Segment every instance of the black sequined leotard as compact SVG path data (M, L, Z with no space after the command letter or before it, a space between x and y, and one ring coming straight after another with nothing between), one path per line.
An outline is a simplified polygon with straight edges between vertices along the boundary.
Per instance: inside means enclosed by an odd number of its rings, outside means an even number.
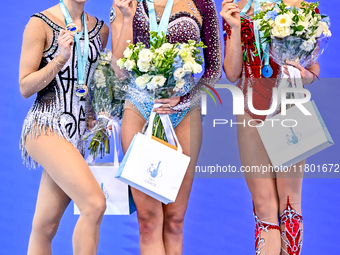
M38 92L34 103L27 115L24 121L20 143L20 148L22 151L22 156L27 165L34 168L37 164L28 154L25 148L25 142L27 138L36 137L47 132L53 132L64 138L71 143L84 155L85 147L82 138L87 129L86 123L90 106L89 96L79 97L75 94L75 88L77 84L77 57L75 43L71 50L71 57L52 81L43 89ZM85 74L86 80L86 84L89 84L97 65L102 47L100 32L105 22L96 19L96 24L89 32L89 55ZM42 13L32 15L45 22L53 31L53 37L51 45L48 49L44 51L39 70L46 66L59 53L58 46L58 36L62 27L52 21ZM84 39L80 39L82 49L84 45Z

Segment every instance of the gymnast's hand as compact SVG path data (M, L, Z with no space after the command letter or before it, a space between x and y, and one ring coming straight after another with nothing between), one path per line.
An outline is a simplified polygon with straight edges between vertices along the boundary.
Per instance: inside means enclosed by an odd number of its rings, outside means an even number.
M310 71L307 69L306 69L298 63L294 61L286 61L287 64L297 68L300 72L303 85L308 85L314 82L315 78L314 74ZM288 75L289 76L288 68L287 65L284 65L284 73ZM290 78L289 81L290 83Z
M134 16L135 13L133 5L133 0L115 0L114 2L119 9L123 15L124 19L132 20Z
M159 99L155 100L154 103L159 103L164 104L159 108L152 110L159 114L172 114L178 112L172 109L172 108L176 106L180 101L180 97L171 97L173 98L169 98Z
M94 126L95 126L97 122L98 121L92 118L94 117L88 117L87 123L87 127L90 132Z
M63 28L60 32L58 39L58 47L59 49L58 60L62 62L66 63L69 58L70 58L71 54L71 48L74 42L74 34L71 32L64 29Z
M225 21L233 28L239 28L241 27L240 12L240 11L237 4L233 3L233 0L224 0L222 3L222 10L220 13L220 14Z

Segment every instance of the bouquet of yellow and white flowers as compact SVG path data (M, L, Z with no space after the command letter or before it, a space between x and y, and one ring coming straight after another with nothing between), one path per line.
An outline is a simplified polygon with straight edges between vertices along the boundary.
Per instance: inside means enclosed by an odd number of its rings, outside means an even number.
M101 51L100 59L92 80L89 86L91 99L92 108L97 117L97 122L90 132L84 136L84 140L87 140L92 134L92 138L89 146L90 154L95 159L99 154L101 158L110 152L110 143L109 139L110 135L107 129L109 122L112 121L118 122L122 118L123 112L125 91L123 87L126 86L126 81L122 81L116 76L114 71L111 67L111 62L112 54L110 50Z
M135 82L139 90L151 92L155 98L167 98L174 95L176 92L180 91L186 83L186 79L192 75L202 72L202 67L203 61L200 49L205 47L203 42L197 43L191 40L187 43L178 43L174 44L168 43L165 35L159 36L157 32L151 32L150 50L144 44L140 42L135 45L129 42L129 45L124 52L124 58L118 59L117 64L121 69L125 68L127 71L131 72L133 77L135 77Z
M180 43L172 44L167 41L165 34L159 35L157 32L151 31L150 48L146 48L146 45L140 42L134 45L130 42L123 54L124 58L118 59L117 64L121 69L125 69L129 72L129 76L134 81L130 83L128 90L129 96L140 102L152 102L156 99L173 97L174 96L182 96L188 92L193 84L193 75L202 72L203 59L201 55L201 49L206 47L203 42L197 43L191 39L186 43ZM158 113L154 122L156 130L157 137L166 140Z
M289 7L283 2L274 6L265 2L261 4L263 10L256 14L253 18L259 28L261 40L262 44L270 43L269 53L275 61L280 65L286 64L286 60L296 61L305 67L313 65L316 61L318 57L323 51L328 39L332 35L329 29L330 25L330 20L328 16L320 14L318 9L319 3L310 3L302 2L300 9L293 7Z

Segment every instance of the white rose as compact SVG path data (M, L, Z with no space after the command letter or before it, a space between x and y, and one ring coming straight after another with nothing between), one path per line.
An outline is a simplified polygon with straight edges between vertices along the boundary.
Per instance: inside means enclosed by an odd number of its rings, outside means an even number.
M143 62L140 60L138 60L137 65L140 71L143 72L148 72L150 69L150 63L148 62Z
M161 87L165 84L166 80L166 78L162 75L158 75L154 76L150 82L152 87L158 88L156 87Z
M290 35L291 33L291 31L289 27L278 26L274 26L273 30L272 31L272 35L276 37L282 38Z
M160 48L162 50L166 52L171 50L173 47L173 45L169 43L167 43L163 44Z
M176 84L175 88L174 89L176 92L180 90L185 84L186 83L184 79L181 79L177 81Z
M124 66L128 71L132 71L132 70L136 65L135 61L134 60L130 60L128 58L124 64Z
M291 17L287 14L281 14L283 15L278 15L275 19L275 23L277 26L284 27L289 27L291 26L293 22Z
M147 85L147 89L151 90L155 90L157 88L157 84L149 82L150 83L147 83L146 87Z
M141 62L150 63L153 57L153 53L148 49L142 49L139 53L139 59Z
M116 64L121 68L119 69L123 69L124 67L124 63L126 62L122 59L118 59L120 60L117 60Z
M133 54L133 50L129 48L126 48L124 52L123 53L124 57L129 59L132 55Z
M203 72L202 71L202 66L200 64L196 63L193 65L193 73L195 74Z
M183 70L184 70L186 74L191 73L193 73L194 67L194 62L190 61L188 62L186 62L183 66Z
M185 72L184 68L177 68L174 73L174 77L176 81L180 80L181 79L185 76L186 72Z
M268 21L270 26L273 27L275 23L274 22L274 21L270 19L269 21Z
M145 89L146 85L150 80L153 77L147 74L145 74L143 75L138 77L135 82L137 86L141 89Z

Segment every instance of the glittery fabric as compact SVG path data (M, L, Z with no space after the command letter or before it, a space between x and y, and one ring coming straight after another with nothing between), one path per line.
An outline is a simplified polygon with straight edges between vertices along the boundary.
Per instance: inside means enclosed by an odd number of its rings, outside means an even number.
M281 233L281 237L284 244L284 248L283 246L282 249L283 254L292 255L300 255L301 250L302 246L302 235L303 231L301 226L302 224L302 219L303 219L302 215L298 214L295 209L293 209L291 205L288 196L287 200L287 204L286 208L280 216L280 223L286 228Z
M265 255L265 253L261 254L261 251L265 245L265 239L263 238L261 238L261 232L263 231L267 232L270 230L276 230L280 231L280 230L279 226L275 224L269 223L259 220L258 216L256 215L255 206L254 207L254 214L256 226L255 231L255 247L256 255Z
M75 96L75 88L77 85L77 57L75 43L71 49L71 57L56 75L51 82L37 93L36 98L24 121L20 143L20 147L23 159L27 166L34 169L38 164L28 154L25 148L25 141L33 137L37 137L42 134L49 134L52 132L72 143L83 155L85 148L82 138L87 128L86 123L90 108L90 101L89 96L81 97ZM96 23L93 28L89 31L89 57L85 74L86 83L89 84L97 65L102 45L100 37L100 31L104 25L103 21L96 19ZM58 39L59 33L62 27L52 21L42 13L34 14L32 19L39 19L46 23L53 32L53 35L50 47L44 51L39 68L40 71L50 63L59 53L58 46ZM34 78L26 82L36 83L38 79ZM82 37L80 41L83 50L84 44L84 40Z
M201 91L200 89L207 83L213 85L218 81L221 76L222 65L218 17L215 5L212 0L185 0L174 4L170 18L167 34L167 38L170 43L177 43L175 42L185 43L191 40L198 42L202 40L207 47L204 51L205 66L203 75L198 83L188 87L184 93L187 97L175 108L181 112L170 116L174 126L177 126L191 108L199 104L199 100L190 102L190 95L198 95ZM150 37L149 30L149 25L148 10L146 0L142 2L138 2L133 24L134 43L141 42L148 46ZM152 102L140 102L137 100L130 100L147 120L152 108ZM163 10L155 4L157 21L160 22Z
M281 76L280 67L270 58L270 65L273 70L273 74L271 78L265 78L261 73L261 60L256 47L253 23L250 16L244 15L241 19L241 36L243 56L243 69L241 78L238 82L238 86L243 92L245 99L245 111L254 119L265 120L266 116L261 116L251 113L248 107L248 88L252 87L253 91L252 95L254 108L258 110L266 110L270 108L273 87L275 87L277 80ZM224 37L226 43L232 32L230 27L225 20L223 23Z

